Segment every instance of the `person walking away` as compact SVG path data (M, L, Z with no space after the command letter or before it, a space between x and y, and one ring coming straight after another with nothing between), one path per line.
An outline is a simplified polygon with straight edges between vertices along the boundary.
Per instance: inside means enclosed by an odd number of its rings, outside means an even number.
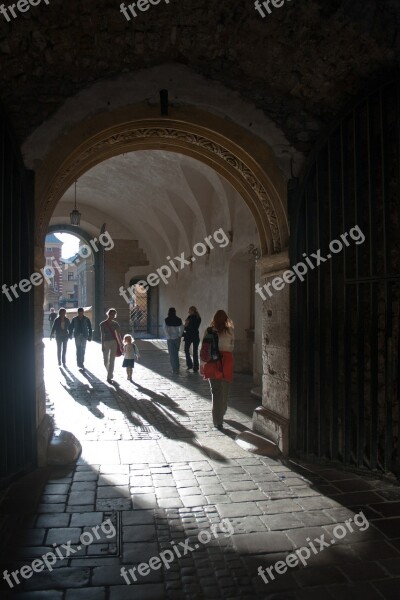
M92 327L90 319L84 315L84 308L80 307L78 309L78 315L72 319L69 331L70 339L75 338L77 367L82 371L84 371L84 362L86 345L87 341L92 341Z
M120 335L120 327L117 321L113 320L117 317L117 312L113 307L106 312L107 316L107 319L100 323L101 342L102 346L104 364L107 371L107 382L112 383L115 359L118 350L120 352L119 357L123 352L123 344Z
M218 336L218 347L220 356L220 360L205 363L201 363L201 372L204 378L209 380L212 398L212 413L213 423L216 428L221 431L223 430L223 419L227 409L230 388L233 377L233 371L234 325L224 310L218 310L215 314L211 322L210 327Z
M166 337L171 366L174 374L179 374L180 363L179 362L179 353L181 338L184 329L182 321L176 314L176 309L172 307L168 310L168 315L165 321L164 329Z
M196 307L192 305L189 309L189 314L185 322L184 339L184 347L188 372L198 372L199 368L198 349L200 340L199 329L201 322L201 318ZM193 343L193 360L190 354L190 348Z
M51 331L54 321L57 315L54 308L50 308L50 313L48 317L50 331Z
M61 360L65 368L66 366L66 357L67 345L69 337L69 333L70 321L66 316L66 308L61 308L58 312L58 316L54 320L50 335L50 339L56 338L57 348L57 353L58 365L61 366Z
M53 324L56 317L57 316L54 308L52 308L50 309L50 313L48 317L48 318L50 325L51 328Z
M126 368L128 381L132 382L132 373L134 366L135 360L139 360L140 356L139 350L134 342L134 338L130 335L126 334L123 339L124 351L124 360L122 366Z

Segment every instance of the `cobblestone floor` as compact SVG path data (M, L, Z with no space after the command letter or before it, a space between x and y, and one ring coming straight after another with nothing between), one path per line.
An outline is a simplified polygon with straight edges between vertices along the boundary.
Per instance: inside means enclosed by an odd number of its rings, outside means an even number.
M55 346L46 340L46 381L49 398L48 410L54 414L58 427L73 432L83 444L83 455L74 469L48 481L36 513L25 520L15 559L1 569L14 570L58 549L64 555L48 570L33 572L11 591L4 580L0 587L0 597L30 600L86 600L239 599L281 600L337 598L357 600L398 599L400 595L400 488L395 484L326 467L281 462L248 454L233 441L237 433L251 427L251 414L257 403L250 397L251 377L236 376L224 433L212 429L209 386L199 375L182 372L178 377L171 374L164 341L139 341L142 360L134 369L134 383L128 382L117 358L114 386L106 383L99 345L88 346L85 376L77 370L71 343L65 371L56 367ZM309 546L307 565L299 564L288 567L282 561L296 549ZM368 521L361 518L349 526L344 523L362 510ZM263 566L266 584L258 573L259 566ZM119 570L124 566L128 585ZM164 551L165 565L157 558ZM137 565L151 561L152 568Z

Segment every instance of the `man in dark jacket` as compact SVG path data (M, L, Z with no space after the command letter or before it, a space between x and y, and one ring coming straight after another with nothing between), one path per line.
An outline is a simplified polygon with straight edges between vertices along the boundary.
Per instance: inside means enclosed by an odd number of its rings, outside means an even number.
M55 319L57 316L54 308L51 308L50 311L50 315L49 313L48 319L50 323L51 328L52 327Z
M84 315L84 310L81 306L78 310L78 315L72 319L69 329L70 340L74 335L76 348L77 365L82 372L84 369L84 362L86 345L87 341L92 341L92 327L90 319Z
M58 364L60 367L62 361L64 368L66 365L66 355L67 345L69 336L70 320L66 316L66 308L60 308L58 312L58 317L54 319L54 320L50 335L50 339L56 338L57 346L57 352Z
M199 329L201 322L201 318L196 307L192 305L189 309L189 315L185 322L184 339L184 348L186 357L187 369L190 372L198 372L199 368L198 349L200 341L199 333ZM190 347L193 343L193 361L190 353Z

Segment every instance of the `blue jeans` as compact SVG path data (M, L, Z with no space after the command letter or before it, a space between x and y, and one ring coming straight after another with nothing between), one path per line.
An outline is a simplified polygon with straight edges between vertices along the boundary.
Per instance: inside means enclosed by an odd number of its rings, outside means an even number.
M167 342L171 366L174 373L179 373L179 353L181 338L177 338L175 339L168 339Z
M198 349L200 340L196 339L185 339L184 347L186 358L187 367L195 371L199 371ZM193 343L193 361L190 353L190 347Z
M62 362L65 366L66 358L66 354L68 341L68 337L56 337L57 348L57 352L58 364L60 365L62 359Z
M86 344L87 341L83 335L79 335L75 337L76 351L76 355L77 363L78 367L83 367L84 365L85 352Z

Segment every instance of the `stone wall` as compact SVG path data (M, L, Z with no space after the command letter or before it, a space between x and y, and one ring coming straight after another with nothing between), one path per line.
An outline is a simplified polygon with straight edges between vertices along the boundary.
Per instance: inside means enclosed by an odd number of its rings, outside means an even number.
M265 290L264 293L266 298L263 302L262 315L262 347L263 363L262 386L262 407L256 410L253 417L253 424L254 430L268 437L277 443L283 453L287 455L289 447L290 389L290 320L289 283L280 291L269 288L272 293L271 297ZM289 268L289 260L287 251L279 255L264 257L259 261L259 284L263 286L273 281L275 277L281 277L283 272Z
M216 80L268 115L298 150L308 152L323 125L352 96L356 95L366 79L398 66L399 50L395 28L399 20L400 4L392 0L336 1L316 0L288 2L264 19L255 11L253 3L214 0L162 3L128 22L119 10L119 4L92 0L61 7L61 3L53 0L48 7L43 4L3 26L0 38L0 55L2 67L0 78L0 96L11 116L11 121L21 140L58 110L66 100L93 82L114 77L122 71L134 73L141 69L173 62L185 64L209 80L209 90ZM157 102L159 86L155 87L148 101ZM171 88L172 102L182 102L182 98Z

